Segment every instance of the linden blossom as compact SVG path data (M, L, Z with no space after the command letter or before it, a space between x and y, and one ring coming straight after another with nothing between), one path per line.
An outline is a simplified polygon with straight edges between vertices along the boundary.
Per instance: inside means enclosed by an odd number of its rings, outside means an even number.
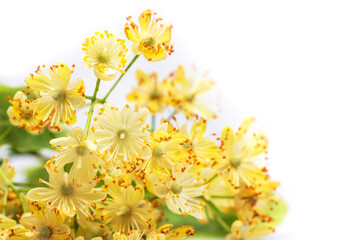
M37 75L32 75L24 80L32 91L40 91L40 98L38 98L33 102L34 106L34 117L39 120L45 122L49 120L49 127L59 129L60 121L63 119L66 124L70 126L75 124L76 120L76 111L72 108L77 107L77 108L82 107L85 103L85 87L82 79L77 79L70 81L73 70L63 63L58 63L60 64L51 66L49 71L46 70L50 78L43 73L39 66L36 71Z
M110 33L106 30L102 33L96 32L95 35L90 38L87 38L83 44L83 49L86 55L83 57L83 61L84 65L88 68L94 67L94 71L95 75L98 79L105 80L113 80L116 76L118 71L124 73L123 69L127 61L128 50L125 44L125 40L117 37L112 33Z

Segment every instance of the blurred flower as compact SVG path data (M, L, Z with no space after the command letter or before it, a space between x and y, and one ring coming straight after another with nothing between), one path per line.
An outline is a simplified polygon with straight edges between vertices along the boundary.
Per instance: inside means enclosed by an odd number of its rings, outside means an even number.
M255 184L249 187L245 186L241 187L239 191L235 197L235 209L238 217L241 221L246 222L251 221L255 218L259 218L263 222L270 222L274 219L271 218L266 210L271 202L277 202L279 198L275 195L273 193L279 185L279 182L269 181L257 181Z
M132 21L130 16L128 19L129 23L126 23L124 31L127 38L134 43L132 47L133 52L137 55L144 54L145 58L150 61L158 61L166 59L168 53L170 56L173 51L173 46L170 45L171 35L171 30L172 26L168 24L163 25L158 23L163 19L153 17L154 13L153 14L150 10L146 10L140 15L139 19L140 31L137 25Z
M168 102L167 91L168 86L168 82L164 80L159 83L157 79L157 72L150 75L147 74L142 71L138 70L136 73L136 77L138 82L138 86L134 87L133 88L132 92L127 95L127 101L134 102L137 106L142 107L146 107L152 114L164 112L163 111Z
M209 109L210 105L204 101L200 100L199 96L209 91L213 84L213 81L203 78L195 84L192 77L188 78L185 75L185 71L183 67L179 66L175 73L173 78L171 81L171 86L169 90L170 101L171 105L175 107L175 111L183 111L186 117L190 118L199 115L205 119L214 118L218 117Z
M225 240L260 240L259 236L263 236L268 234L274 232L274 228L268 225L264 224L258 225L258 222L256 221L249 225L245 225L242 221L237 220L235 221L234 221L231 227L231 233L226 236Z
M202 213L205 209L204 207L205 203L196 198L204 195L206 191L207 187L203 179L201 179L197 176L191 176L189 172L191 165L186 167L180 168L173 167L172 171L168 173L161 173L157 174L151 173L148 177L148 181L153 185L152 189L153 189L154 194L160 198L164 198L166 202L168 209L177 214L190 215L197 218L202 219L203 215Z
M79 108L85 104L85 87L82 79L77 79L70 81L71 75L73 71L64 63L58 63L60 64L51 66L49 71L47 72L50 78L41 71L40 65L36 71L36 75L30 74L32 75L24 80L27 83L31 90L40 91L40 97L33 102L35 106L34 109L34 114L35 118L44 121L50 120L50 128L55 128L59 130L60 119L63 119L66 124L70 126L75 124L77 119L76 116L76 111L72 108L76 107Z
M125 44L125 40L119 38L112 33L109 33L106 29L103 33L96 32L95 35L90 38L87 38L83 44L82 50L84 50L86 55L83 57L83 61L84 65L88 68L94 67L94 72L97 78L103 80L112 80L115 78L118 71L124 73L123 69L127 61L128 50Z
M0 171L2 171L2 173L0 176L0 189L4 191L5 191L6 188L8 188L6 180L3 178L6 177L7 181L8 181L12 182L15 177L16 173L15 169L11 166L8 164L9 160L7 157L4 157L3 161L0 167Z
M249 118L244 121L235 134L231 127L225 127L222 132L222 144L221 148L222 152L222 156L216 166L220 174L237 190L242 184L249 186L256 181L262 180L266 180L268 176L264 172L266 168L261 168L254 163L265 153L267 149L267 140L263 134L259 133L251 135L248 131L253 121L253 118Z
M40 120L36 119L33 112L35 106L32 99L27 99L27 97L22 91L18 91L12 100L9 96L9 101L12 105L7 110L7 114L9 118L10 123L15 126L19 126L21 128L26 129L29 133L33 134L37 134L41 133L43 129L44 129L42 125L45 124Z
M214 163L214 161L218 159L220 151L219 147L215 143L215 142L204 136L206 129L206 120L202 118L198 120L194 120L191 129L190 133L188 133L187 128L187 123L180 128L180 132L186 136L188 136L191 141L184 145L183 144L183 148L188 149L191 155L191 158L194 164L194 165L198 165L204 168L209 167Z
M109 160L114 160L118 157L125 161L131 160L131 154L135 153L138 157L147 158L151 156L150 150L145 143L150 139L150 134L144 127L148 117L149 112L146 108L133 111L127 104L120 112L118 108L110 104L106 103L103 108L100 109L99 116L94 119L95 123L93 124L91 137L96 141L100 152L106 154L110 154Z

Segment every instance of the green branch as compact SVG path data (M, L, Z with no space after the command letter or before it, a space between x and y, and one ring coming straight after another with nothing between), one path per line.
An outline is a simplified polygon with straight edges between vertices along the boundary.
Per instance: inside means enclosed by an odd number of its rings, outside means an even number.
M111 93L115 88L122 78L130 68L140 55L135 55L134 57L127 67L126 66L125 73L122 73L115 83L109 91L101 101L103 103L105 103L107 98L108 98Z
M90 110L89 111L86 124L85 127L85 131L87 135L90 127L90 126L92 115L94 110L94 106L96 102L96 98L99 88L101 80L99 79L97 79L96 85L93 96L91 100Z

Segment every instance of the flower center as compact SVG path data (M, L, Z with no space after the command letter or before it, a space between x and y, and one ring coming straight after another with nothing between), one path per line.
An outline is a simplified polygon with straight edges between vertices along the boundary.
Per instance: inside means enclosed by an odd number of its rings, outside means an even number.
M65 91L60 89L56 89L53 93L53 94L52 98L56 101L60 101L64 100L65 96Z
M50 237L51 233L50 229L49 228L45 226L42 226L38 228L37 227L36 231L38 234L37 239L42 240L46 240Z
M118 131L118 137L122 140L126 138L127 136L128 135L126 130L122 129Z
M21 109L22 114L24 115L25 119L30 119L32 116L32 110L31 109L27 109L24 107L25 108Z
M124 217L129 217L131 214L131 210L128 206L124 205L123 206L122 205L116 213L116 215Z
M189 102L190 103L194 101L195 97L194 95L188 95L185 97L185 101Z
M171 191L175 194L180 194L182 191L182 187L178 184L174 183L171 188Z
M150 98L153 99L157 99L161 97L161 92L155 89L151 91L150 94Z
M155 40L151 38L146 39L144 41L144 45L149 46L147 47L151 47L155 45Z
M155 147L153 150L153 156L155 156L157 158L161 158L163 153L164 153L163 149L160 147Z
M89 151L87 147L83 146L77 146L76 149L76 153L81 156L82 156L86 155Z
M242 159L233 157L234 158L230 158L230 165L235 168L239 167L241 165Z
M74 189L74 188L72 184L63 184L61 187L61 191L63 195L67 196L72 194Z
M98 61L101 63L107 64L108 63L110 58L109 57L107 48L104 48L98 57Z

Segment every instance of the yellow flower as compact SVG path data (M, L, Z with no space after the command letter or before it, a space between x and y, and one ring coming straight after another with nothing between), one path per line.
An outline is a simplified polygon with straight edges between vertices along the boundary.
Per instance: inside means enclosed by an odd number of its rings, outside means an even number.
M64 224L65 216L58 210L50 206L44 206L43 202L35 203L37 202L31 202L31 208L33 215L26 213L20 218L20 223L25 229L20 229L14 231L9 237L9 239L14 240L22 240L26 239L37 240L65 240L69 239L70 229L68 225Z
M253 122L253 118L247 118L241 125L236 133L234 133L231 127L225 127L222 132L222 147L221 145L222 152L222 156L219 160L217 167L219 174L223 176L236 190L243 184L249 186L256 181L262 180L266 180L268 176L264 173L267 169L261 168L255 164L255 161L260 159L267 150L267 141L264 135L260 133L253 133L251 136L248 130Z
M242 222L239 220L235 220L237 221L234 221L231 227L231 233L226 236L225 240L260 240L259 236L269 235L267 234L271 233L275 231L270 225L264 224L259 225L257 221L255 221L251 224L250 225L246 225Z
M191 176L189 172L192 166L188 166L186 167L173 167L172 171L167 173L159 174L158 175L153 173L148 176L148 181L153 185L152 190L156 196L160 198L164 198L169 209L171 211L177 214L190 215L199 219L203 219L204 214L202 214L205 209L204 207L205 203L196 198L204 195L208 187L205 183L204 179L201 179L197 176Z
M2 176L3 174L7 179L8 181L12 182L15 177L16 173L15 169L11 166L8 164L9 160L7 157L4 157L3 161L0 168L0 171L2 171L2 173L0 176L0 189L4 191L8 187L5 180Z
M77 168L77 176L82 175L86 179L92 179L95 173L94 164L98 162L99 158L96 151L97 150L95 144L86 137L85 130L78 127L72 128L72 134L65 137L58 138L50 140L50 144L58 150L59 152L55 160L55 164L60 168L63 168L65 164L74 163L73 167Z
M47 72L50 78L41 71L39 66L36 71L37 75L32 75L24 80L26 81L31 90L40 91L40 97L34 101L35 106L34 109L34 114L35 118L44 121L50 120L50 128L55 128L59 130L60 119L63 119L66 124L70 126L75 124L77 119L76 116L76 111L72 108L76 107L79 108L85 104L85 87L82 79L75 79L70 82L71 75L73 71L64 63L58 63L60 64L51 66L49 71Z
M133 87L133 91L127 95L127 100L134 103L140 107L146 107L152 114L159 113L163 112L166 105L168 101L167 96L167 92L168 84L165 80L159 83L158 84L157 77L156 73L149 75L139 70L136 72L136 76L138 83L138 87Z
M144 54L145 58L150 61L158 61L166 59L168 53L170 56L173 51L173 46L170 45L171 35L171 30L172 26L168 24L159 24L160 18L152 17L156 13L152 13L150 10L146 10L140 15L139 19L140 31L137 25L132 21L130 16L128 19L129 23L126 23L124 31L127 38L134 43L132 47L133 52L137 55Z
M82 50L84 50L86 55L83 58L83 62L86 67L90 68L94 67L94 72L97 78L103 80L112 80L116 77L117 71L124 73L123 69L127 61L127 56L128 50L125 44L125 40L119 38L112 33L110 33L106 30L102 33L96 32L95 35L90 38L87 38L83 44Z
M270 222L273 220L265 210L269 206L270 202L277 202L279 198L275 195L273 193L279 185L279 182L269 181L258 181L253 185L249 187L243 186L235 197L235 209L237 213L238 218L243 222L252 221L255 217L259 218L263 222Z
M95 180L89 179L86 181L78 179L75 175L76 173L75 168L72 168L69 173L64 172L63 168L59 168L53 164L53 160L49 160L46 166L49 176L49 183L41 179L39 181L45 183L49 188L43 187L38 187L30 190L27 194L27 198L33 201L43 200L55 207L63 211L66 215L71 217L78 213L82 217L91 217L88 210L92 203L100 201L104 199L107 194L103 192L95 189L93 189L98 182Z
M161 226L155 231L153 231L148 234L147 235L147 239L152 240L159 240L157 239L166 240L180 240L189 238L189 237L194 235L195 229L191 226L185 226L181 225L177 228L170 230L174 226L171 224L166 224Z
M203 78L195 84L192 77L188 78L185 75L185 71L183 67L179 66L175 73L174 77L171 82L171 86L169 92L171 103L174 107L176 112L182 110L186 117L190 118L199 115L205 119L214 118L218 117L210 110L210 104L200 98L202 94L203 94L209 91L213 84L213 81Z
M146 109L135 110L135 113L127 104L120 112L118 108L110 104L106 103L100 110L99 116L95 118L95 122L92 128L92 137L96 142L101 153L110 154L109 160L114 160L118 158L125 161L131 160L131 154L134 153L139 157L144 158L150 157L151 153L146 144L150 137L149 132L144 127L148 117L149 111Z
M162 172L164 169L171 170L173 166L177 163L182 163L186 161L189 155L187 151L183 146L187 141L187 139L184 135L180 134L178 130L173 131L169 131L168 123L162 123L155 131L153 137L149 143L150 149L152 150L152 154L151 158L145 160L144 163L143 168L147 174L151 173L153 171L158 171Z
M113 231L118 232L128 233L131 229L136 230L142 231L151 228L150 224L151 220L151 204L144 200L144 189L140 187L136 187L130 186L125 187L118 181L110 177L106 177L105 180L104 190L111 196L111 198L107 198L105 202L106 206L98 209L102 211L101 220L106 224L110 223L112 227Z
M41 133L44 128L42 127L43 123L42 121L35 118L33 112L34 108L33 99L27 99L26 95L21 91L17 91L13 99L9 98L9 102L13 105L7 109L7 114L9 118L10 123L15 126L19 126L21 128L26 129L29 133L33 134L37 134Z
M206 130L206 120L202 118L198 120L199 121L194 120L190 133L188 135L187 126L188 125L184 125L180 128L180 132L186 136L192 141L182 146L189 150L191 154L191 158L195 165L202 167L202 168L209 167L218 159L220 151L219 147L211 140L207 137L203 136Z

